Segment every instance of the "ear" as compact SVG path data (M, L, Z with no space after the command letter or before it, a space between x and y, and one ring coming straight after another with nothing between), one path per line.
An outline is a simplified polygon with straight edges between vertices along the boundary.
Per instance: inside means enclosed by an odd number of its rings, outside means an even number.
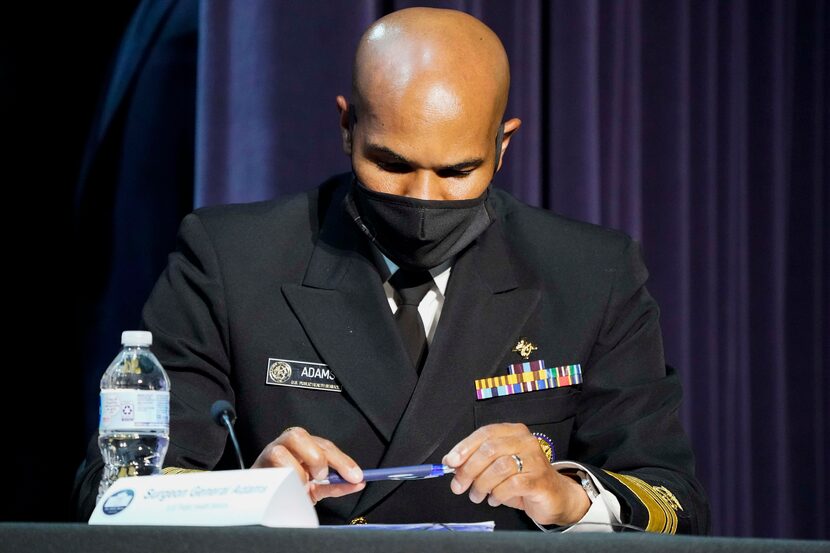
M503 158L512 136L521 126L521 120L517 118L512 118L504 123L504 128L501 146L501 149L499 157L497 171L501 169Z
M348 155L351 155L352 151L352 134L350 126L349 104L343 95L338 95L336 98L336 104L339 114L339 124L341 135L341 139L343 151Z

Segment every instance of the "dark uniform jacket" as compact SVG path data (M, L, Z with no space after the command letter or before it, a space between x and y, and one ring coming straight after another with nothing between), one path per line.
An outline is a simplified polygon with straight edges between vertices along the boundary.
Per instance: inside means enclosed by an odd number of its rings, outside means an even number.
M332 441L365 468L439 462L452 446L482 425L518 421L553 440L556 459L582 462L621 502L623 522L656 531L702 533L708 528L708 505L694 472L693 455L677 415L682 392L676 373L665 365L656 304L644 287L647 276L637 243L621 233L569 220L523 204L501 190L489 196L499 219L456 259L447 287L443 311L420 379L408 358L392 317L370 245L342 209L350 178L341 175L310 192L284 200L201 209L183 219L177 248L143 310L144 323L154 336L153 349L171 378L171 442L164 466L192 469L236 468L226 432L210 420L210 404L219 399L229 399L238 413L237 431L247 466L287 427L298 426ZM451 493L448 477L424 481L371 483L360 493L316 504L321 524L347 523L360 515L371 523L495 520L497 529L536 529L522 511L476 503ZM477 401L474 380L507 374L507 365L523 361L513 349L521 338L537 346L529 360L544 360L547 367L581 364L584 382L580 384ZM269 369L277 360L325 363L341 392L267 384ZM91 513L100 475L101 459L94 439L76 488L81 515Z

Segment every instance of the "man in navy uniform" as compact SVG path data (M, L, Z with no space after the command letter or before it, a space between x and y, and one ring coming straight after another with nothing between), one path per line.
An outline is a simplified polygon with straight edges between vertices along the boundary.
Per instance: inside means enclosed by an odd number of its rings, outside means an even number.
M233 468L226 432L213 424L208 413L215 399L235 403L242 452L253 467L292 466L307 485L322 523L458 521L494 520L498 529L572 528L599 531L630 525L657 532L705 533L709 525L706 498L693 473L694 459L678 418L680 381L664 361L657 306L644 287L647 275L636 243L621 233L566 219L525 205L490 184L521 121L504 118L510 77L507 57L499 38L480 21L461 12L418 8L398 11L375 22L365 33L356 52L351 98L337 97L343 146L353 165L353 174L332 178L314 191L284 200L197 210L182 222L178 247L143 310L144 323L154 336L154 349L171 377L171 445L165 461L166 472ZM453 477L415 482L362 482L362 468L442 462L455 469ZM82 512L91 512L102 464L94 442L78 485ZM311 483L336 469L350 484L327 485Z

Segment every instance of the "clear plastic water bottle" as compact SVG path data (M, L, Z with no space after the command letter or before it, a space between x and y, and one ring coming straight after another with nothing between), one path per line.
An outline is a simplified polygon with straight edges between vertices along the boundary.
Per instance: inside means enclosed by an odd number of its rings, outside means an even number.
M169 435L169 397L170 381L158 359L149 349L152 344L152 333L144 331L126 331L122 333L122 349L109 366L101 379L99 436L98 441L104 464L104 469L97 496L99 500L112 483L120 477L159 474L168 447Z

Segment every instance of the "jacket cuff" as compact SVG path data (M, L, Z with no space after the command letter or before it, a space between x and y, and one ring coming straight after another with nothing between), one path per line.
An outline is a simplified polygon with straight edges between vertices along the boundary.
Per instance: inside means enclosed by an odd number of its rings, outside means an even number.
M670 490L663 486L654 486L632 475L617 473L605 470L600 470L593 473L603 484L607 488L612 489L625 505L627 513L623 514L623 522L644 528L648 532L675 534L678 527L678 510L683 511L681 504Z

